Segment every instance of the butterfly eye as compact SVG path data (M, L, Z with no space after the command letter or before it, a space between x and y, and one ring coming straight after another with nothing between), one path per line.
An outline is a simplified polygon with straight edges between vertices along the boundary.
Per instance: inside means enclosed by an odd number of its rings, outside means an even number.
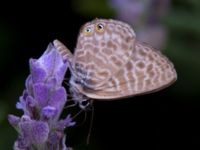
M90 103L91 102L86 99L84 100L85 99L81 100L79 104L80 108L85 109L83 110L89 109Z
M99 32L103 32L104 30L104 25L100 23L96 25L96 30Z

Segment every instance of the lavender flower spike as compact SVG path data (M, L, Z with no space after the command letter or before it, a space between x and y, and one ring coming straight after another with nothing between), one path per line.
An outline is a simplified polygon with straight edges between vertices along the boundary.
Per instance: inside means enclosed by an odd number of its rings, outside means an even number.
M65 73L67 69L67 62L63 60L57 49L50 43L43 55L38 59L30 59L30 74L27 79L25 83L26 87L19 99L16 105L17 108L23 110L23 116L19 117L12 115L8 116L9 123L16 129L19 134L18 138L14 144L14 150L66 150L68 149L65 144L65 138L64 131L67 127L75 125L71 118L69 114L66 118L59 120L60 115L67 100L67 95L66 91L62 85Z

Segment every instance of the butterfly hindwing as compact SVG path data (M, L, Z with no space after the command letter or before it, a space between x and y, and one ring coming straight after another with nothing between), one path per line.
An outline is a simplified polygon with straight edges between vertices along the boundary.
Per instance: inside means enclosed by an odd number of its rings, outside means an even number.
M133 96L142 94L149 93L160 90L170 85L176 80L177 76L176 72L173 65L168 58L161 54L161 52L155 50L146 44L144 43L136 42L136 46L128 63L109 79L109 81L105 84L98 90L88 90L86 89L84 94L91 98L97 99L112 100L119 99L125 97Z

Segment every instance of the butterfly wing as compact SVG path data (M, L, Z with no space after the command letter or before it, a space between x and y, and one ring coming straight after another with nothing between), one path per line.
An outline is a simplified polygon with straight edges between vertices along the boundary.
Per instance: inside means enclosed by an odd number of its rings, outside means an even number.
M139 95L154 92L163 89L171 84L177 79L177 75L173 65L168 58L163 55L158 51L155 50L148 45L144 43L136 42L136 45L131 57L127 64L110 78L108 82L102 86L100 90L86 89L88 88L83 89L82 93L90 98L95 99L113 100L131 96Z
M53 43L55 47L62 56L64 60L66 60L70 62L72 62L73 56L73 55L70 51L63 43L56 39L56 40L53 41Z
M82 84L92 89L98 89L103 85L116 73L128 62L131 56L133 48L135 44L135 35L132 29L128 25L124 25L122 22L109 20L109 24L107 20L101 21L105 28L105 32L101 33L94 32L88 36L83 35L85 34L80 34L77 45L74 55L73 64L74 72L77 76L77 78L82 79ZM113 28L113 26L118 26L118 28Z

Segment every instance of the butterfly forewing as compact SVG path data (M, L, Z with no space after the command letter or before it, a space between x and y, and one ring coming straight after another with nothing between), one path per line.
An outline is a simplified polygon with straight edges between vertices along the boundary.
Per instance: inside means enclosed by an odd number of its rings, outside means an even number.
M109 21L103 20L98 20L89 26L95 30L96 26L101 22L101 23L105 29L104 33L96 32L91 33L91 35L85 36L84 34L80 34L74 56L73 65L77 74L79 78L83 79L83 84L90 88L95 90L99 89L103 85L115 74L122 68L124 67L129 60L132 54L132 50L135 44L135 37L134 33L130 31L130 26L124 26L122 22L110 20ZM117 29L112 27L117 26ZM84 31L79 31L82 32Z
M171 84L175 81L177 77L176 72L174 68L172 63L163 55L158 51L156 51L147 45L143 43L136 42L136 45L131 57L127 64L111 77L108 82L101 87L101 89L97 90L85 89L84 94L91 98L96 99L112 100L119 99L125 97L133 96L143 94L154 92L163 89Z
M72 62L73 58L73 55L70 51L63 43L58 40L54 40L53 43L55 47L62 56L64 60L69 60L67 61Z

